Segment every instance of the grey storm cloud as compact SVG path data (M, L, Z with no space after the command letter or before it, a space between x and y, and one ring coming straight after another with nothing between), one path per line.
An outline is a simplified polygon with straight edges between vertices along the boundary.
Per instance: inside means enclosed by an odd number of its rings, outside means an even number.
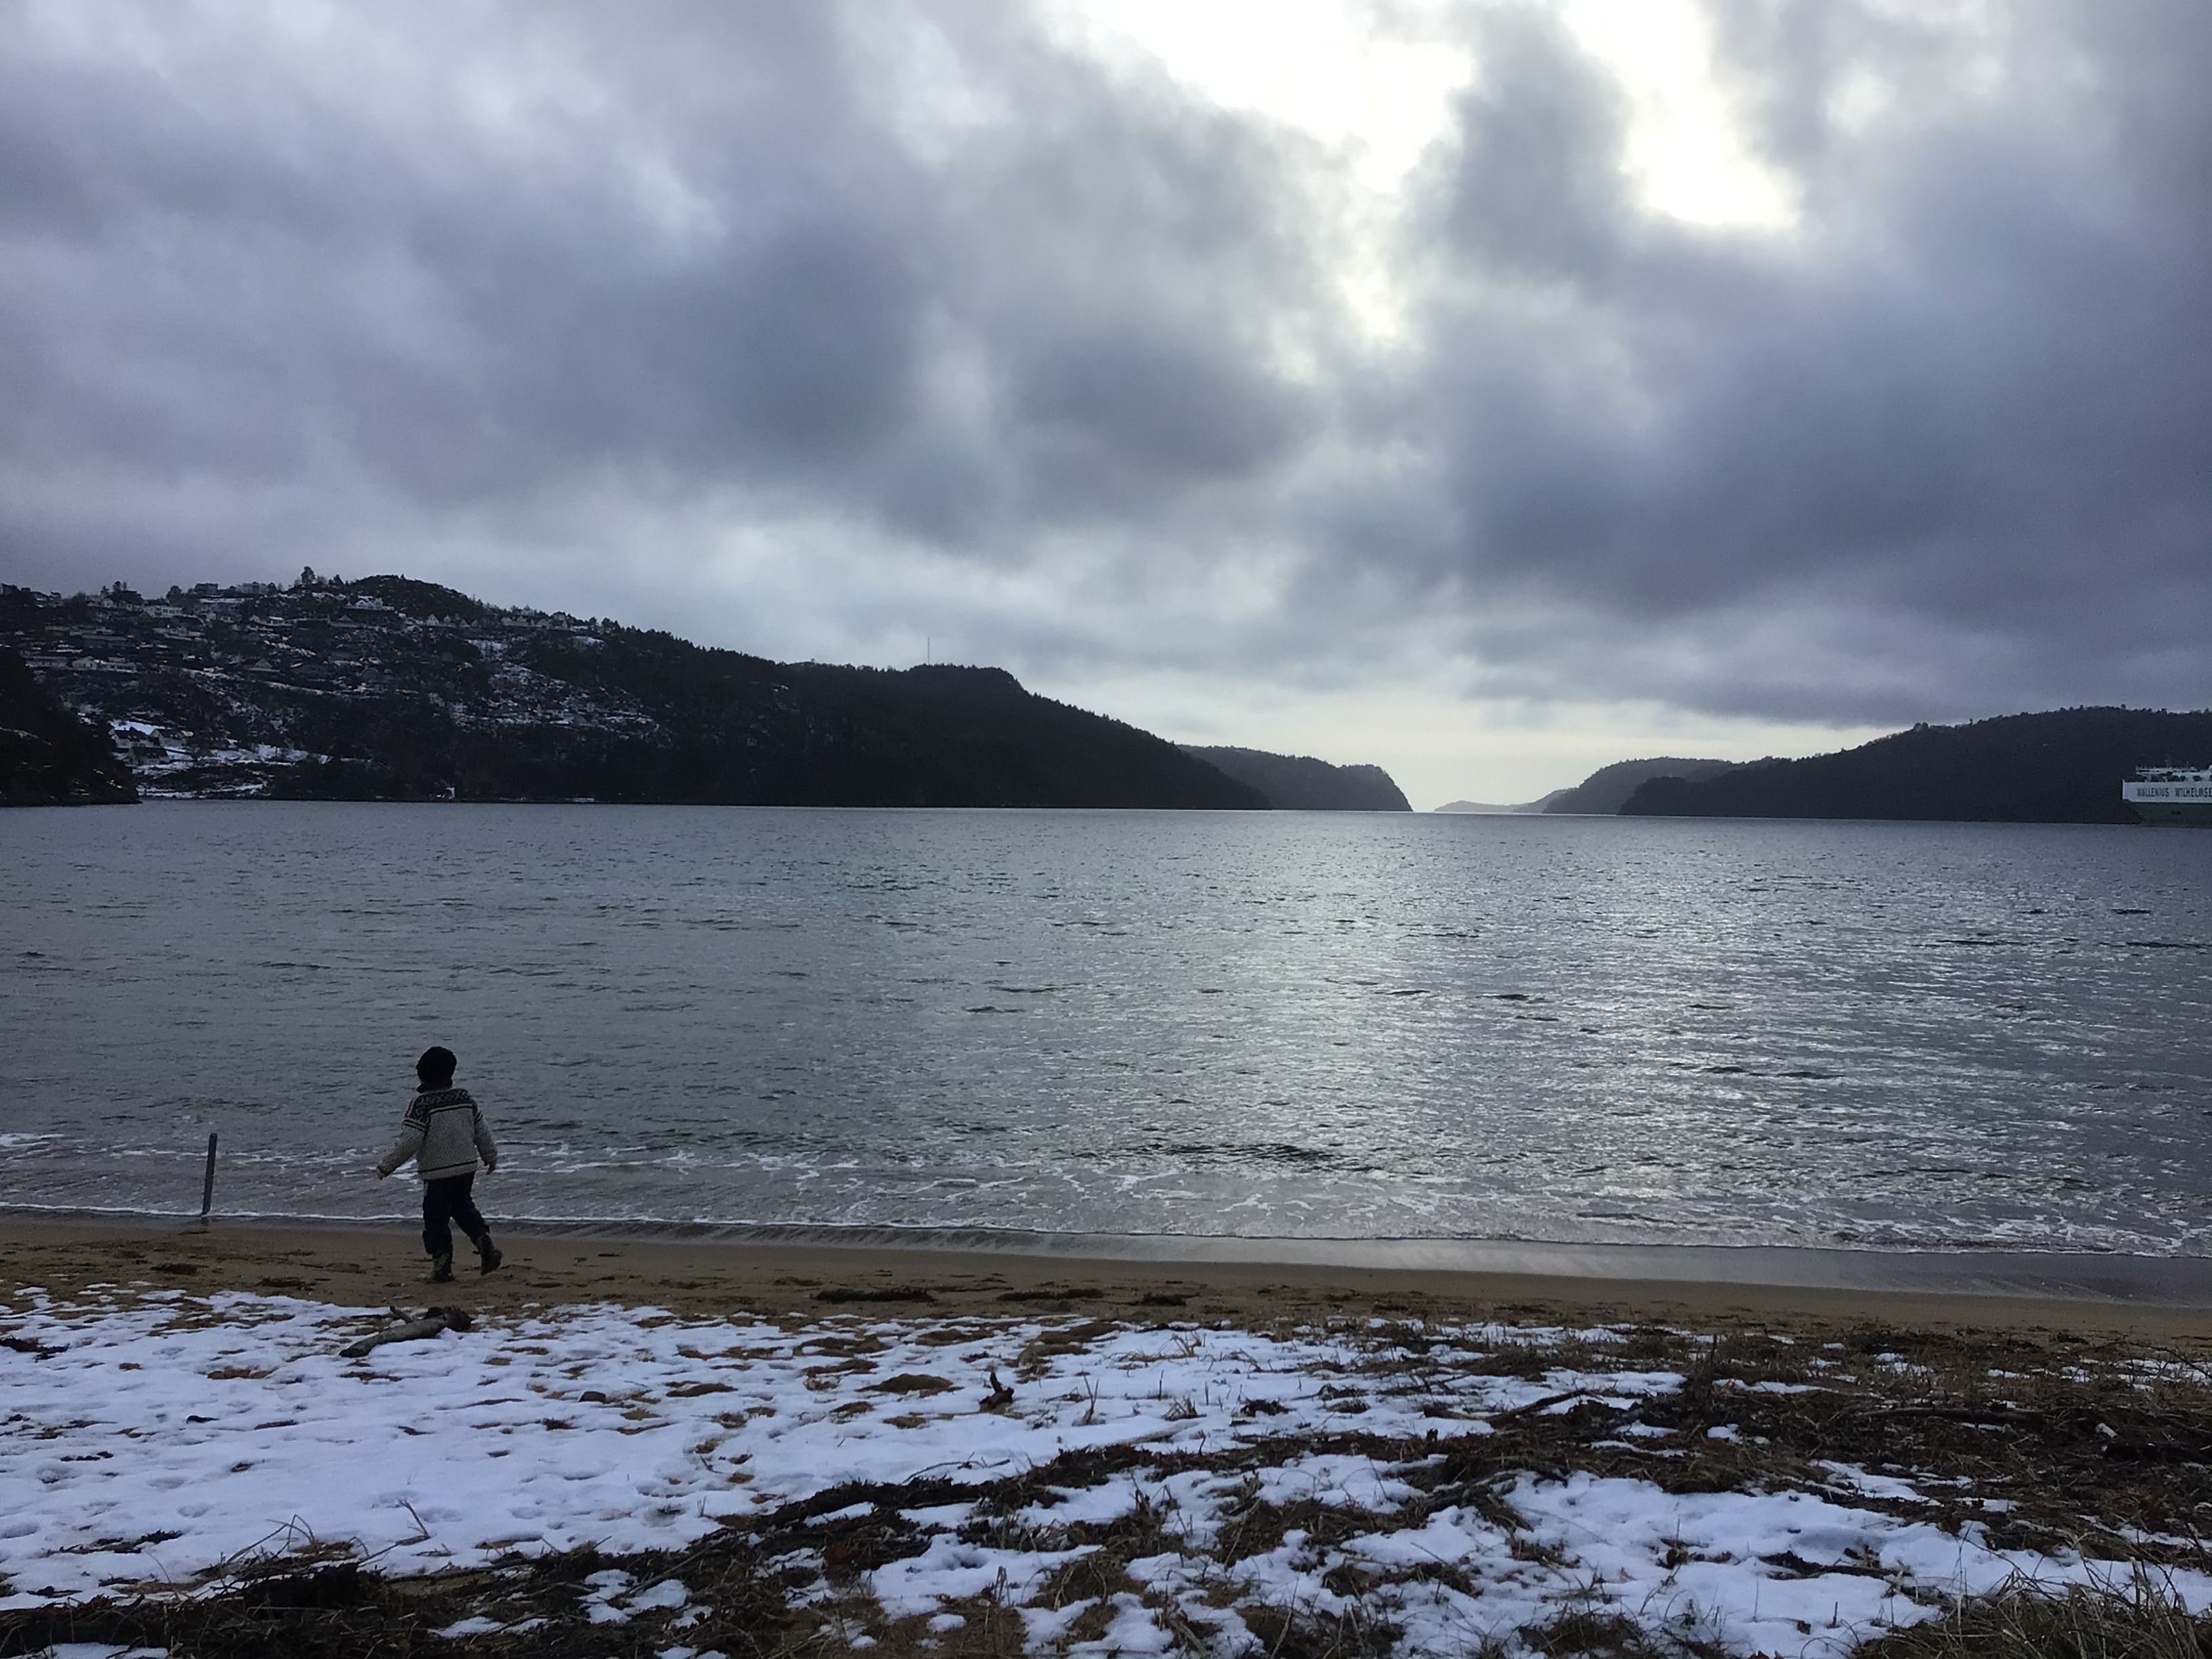
M1176 640L1201 639L1209 670L1358 678L1410 628L1467 653L1469 690L1514 696L1640 696L1704 711L1839 722L1938 718L2088 700L2203 703L2212 616L2212 110L2191 77L2212 55L2212 14L2196 0L2025 3L1970 40L1850 0L1710 0L1724 85L1800 216L1778 234L1685 224L1644 204L1629 169L1631 112L1620 88L1541 8L1474 5L1455 21L1477 68L1390 228L1354 229L1344 162L1308 136L1072 50L1018 9L941 4L382 5L358 12L112 3L11 9L0 46L0 574L49 586L274 572L325 535L421 575L426 524L511 539L512 598L528 599L534 502L589 499L593 526L688 506L848 523L873 547L1052 583L1062 559L1117 571L1127 603L1093 623L1071 586L1065 615L1003 626L1008 659L1076 653L1100 667L1174 665ZM1258 547L1271 552L1271 600L1220 626L1165 627L1211 574ZM1339 276L1355 234L1392 271L1405 325L1380 343L1358 326Z
M2199 643L2212 617L2212 354L2191 347L2212 301L2212 121L2179 64L2207 61L2212 14L2177 5L2019 9L1996 94L1911 101L1915 80L1972 76L1928 37L1842 7L1729 4L1720 31L1770 156L1802 191L1806 223L1787 241L1718 236L1637 213L1622 173L1623 113L1608 82L1540 15L1513 14L1498 30L1491 75L1462 102L1458 150L1431 185L1441 294L1431 316L1423 418L1437 439L1437 483L1457 505L1456 535L1435 554L1487 592L1540 596L1564 627L1563 662L1630 643L1610 678L1634 675L1656 694L1735 712L1891 719L2108 695L2203 702L2212 662ZM1745 639L1790 610L1803 611L1804 665L1717 659L1715 629ZM1905 102L1847 137L1820 127L1851 76L1902 90ZM1648 633L1678 629L1698 649L1650 653Z

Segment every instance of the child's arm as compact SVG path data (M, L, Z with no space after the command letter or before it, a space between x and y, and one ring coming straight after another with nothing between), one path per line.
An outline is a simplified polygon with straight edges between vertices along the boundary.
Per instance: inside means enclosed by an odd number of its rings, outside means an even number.
M399 1138L389 1152L374 1166L379 1178L386 1177L416 1157L421 1150L425 1139L427 1119L419 1118L410 1103Z
M495 1171L498 1158L497 1150L480 1108L473 1112L474 1144L483 1159L487 1175Z

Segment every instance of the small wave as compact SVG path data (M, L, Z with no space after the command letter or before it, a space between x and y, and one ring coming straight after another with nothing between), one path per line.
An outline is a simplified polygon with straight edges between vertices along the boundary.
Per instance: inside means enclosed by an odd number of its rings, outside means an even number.
M1372 1165L1332 1149L1307 1146L1288 1142L1196 1142L1177 1143L1152 1142L1133 1148L1130 1155L1179 1160L1192 1168L1271 1166L1306 1170L1363 1170Z

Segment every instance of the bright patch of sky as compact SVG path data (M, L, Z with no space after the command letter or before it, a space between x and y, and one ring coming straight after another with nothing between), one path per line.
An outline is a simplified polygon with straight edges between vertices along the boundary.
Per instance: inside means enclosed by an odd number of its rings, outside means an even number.
M1626 161L1648 207L1688 223L1782 230L1795 222L1796 207L1788 183L1747 148L1732 108L1713 75L1710 21L1690 0L1568 0L1565 15L1580 43L1616 76L1631 109Z
M1468 79L1472 66L1465 51L1431 34L1436 18L1424 7L1383 15L1324 0L1064 0L1061 21L1109 59L1135 53L1153 57L1174 78L1225 106L1266 114L1349 152L1359 181L1377 191L1395 189L1447 124L1450 97Z
M1358 182L1379 194L1398 191L1429 147L1447 134L1454 97L1480 70L1454 24L1462 9L1434 5L1348 6L1332 0L1063 0L1063 22L1109 58L1145 54L1178 81L1225 106L1277 118L1348 155ZM1626 161L1650 209L1693 223L1779 229L1795 218L1789 185L1748 149L1712 68L1709 22L1692 0L1565 0L1559 9L1579 43L1617 78L1630 112Z

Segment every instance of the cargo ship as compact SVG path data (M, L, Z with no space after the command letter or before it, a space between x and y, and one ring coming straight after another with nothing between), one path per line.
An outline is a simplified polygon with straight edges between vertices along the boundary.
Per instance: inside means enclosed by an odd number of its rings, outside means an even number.
M2134 778L2122 784L2122 798L2148 823L2212 827L2212 767L2186 768L2138 768Z

